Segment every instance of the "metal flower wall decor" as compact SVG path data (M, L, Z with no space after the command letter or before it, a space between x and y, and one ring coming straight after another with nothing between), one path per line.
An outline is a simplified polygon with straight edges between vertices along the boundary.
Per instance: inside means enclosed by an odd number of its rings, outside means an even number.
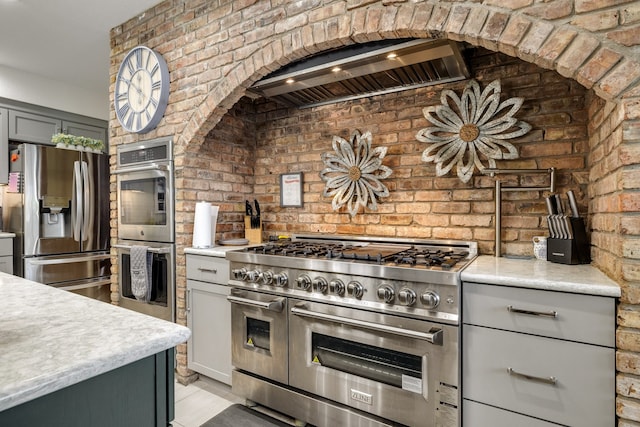
M320 177L325 182L324 197L333 197L332 207L335 212L346 204L352 218L356 215L360 207L368 207L372 210L377 210L377 199L390 196L387 188L380 180L388 177L393 173L389 167L382 165L382 161L387 151L387 147L377 147L372 149L372 133L368 131L363 134L356 130L352 133L350 142L338 136L333 137L332 144L334 152L323 153L321 157L326 167L320 173Z
M497 159L514 159L519 157L516 147L506 140L526 135L532 126L513 117L522 105L524 98L514 97L500 103L501 87L500 80L493 81L481 92L479 83L472 79L464 89L460 97L450 90L444 90L441 95L441 105L423 108L424 117L435 126L420 130L415 137L418 141L432 144L422 154L422 161L436 163L436 176L446 175L455 166L459 178L465 183L470 180L476 166L481 172L486 167L479 155L484 156L488 162L488 167L495 168Z

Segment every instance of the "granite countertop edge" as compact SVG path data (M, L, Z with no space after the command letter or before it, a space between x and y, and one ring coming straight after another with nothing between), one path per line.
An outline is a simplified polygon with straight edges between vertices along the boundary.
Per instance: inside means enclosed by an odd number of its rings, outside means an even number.
M461 271L461 282L471 282L565 292L617 298L621 296L620 286L614 281L592 265L564 265L536 259L516 259L504 257L484 256L479 256Z
M0 412L142 359L185 342L192 334L187 327L48 286L6 274L0 272L0 296L5 307L0 315L0 345L3 349L0 359Z

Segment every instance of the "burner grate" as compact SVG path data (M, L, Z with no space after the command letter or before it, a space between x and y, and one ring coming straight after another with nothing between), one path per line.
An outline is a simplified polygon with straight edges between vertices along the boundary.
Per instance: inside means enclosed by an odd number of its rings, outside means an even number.
M466 260L469 255L468 251L461 250L423 247L404 245L385 245L381 244L361 245L344 242L280 241L278 242L269 242L261 246L251 247L244 250L255 253L288 257L331 260L384 265L400 266L410 268L421 268L445 270L450 270L457 264Z
M413 247L405 251L400 252L394 255L392 262L398 265L419 266L429 267L432 266L438 266L445 270L449 270L460 261L465 259L470 254L465 251L456 252L452 250L436 250L417 248Z

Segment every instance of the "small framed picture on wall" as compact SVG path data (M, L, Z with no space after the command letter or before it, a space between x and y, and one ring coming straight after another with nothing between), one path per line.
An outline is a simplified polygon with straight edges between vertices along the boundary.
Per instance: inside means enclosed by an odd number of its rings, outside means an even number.
M280 207L303 207L303 172L297 172L295 173L280 174Z

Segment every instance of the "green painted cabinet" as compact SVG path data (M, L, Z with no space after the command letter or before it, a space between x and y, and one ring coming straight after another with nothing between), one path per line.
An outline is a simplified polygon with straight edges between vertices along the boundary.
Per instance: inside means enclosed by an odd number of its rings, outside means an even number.
M0 426L25 427L37 427L41 426L54 427L168 427L175 416L174 409L174 349L172 348L137 361L6 410L0 413Z

